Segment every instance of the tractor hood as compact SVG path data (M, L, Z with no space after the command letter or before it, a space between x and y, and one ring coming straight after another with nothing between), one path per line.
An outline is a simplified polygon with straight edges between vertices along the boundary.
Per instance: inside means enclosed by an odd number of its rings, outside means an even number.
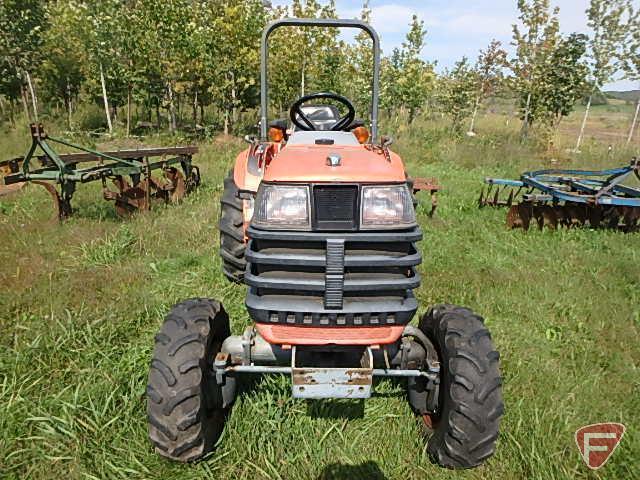
M284 147L273 159L266 170L263 180L269 182L346 182L369 183L402 182L406 181L404 166L399 156L390 151L390 162L384 154L372 151L361 145L355 146L295 145L290 145ZM331 166L328 157L334 157L335 166ZM338 162L336 156L340 157Z

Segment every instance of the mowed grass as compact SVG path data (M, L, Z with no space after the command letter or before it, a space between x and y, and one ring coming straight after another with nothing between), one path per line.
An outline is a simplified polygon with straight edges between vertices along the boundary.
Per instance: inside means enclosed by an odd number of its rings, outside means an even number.
M188 297L205 296L220 299L231 316L236 335L250 322L244 308L245 288L224 281L217 251L217 221L222 181L242 143L232 139L203 143L196 159L202 170L203 186L183 202L126 220L116 218L112 205L102 200L98 185L81 185L74 200L76 216L62 225L50 220L53 211L45 190L32 185L0 202L0 478L124 478L323 479L638 478L640 458L640 345L640 235L606 231L509 231L504 227L505 210L477 208L476 200L483 176L517 176L523 169L551 165L515 139L515 131L503 128L497 119L481 122L479 138L454 140L436 121L399 130L395 149L403 155L413 176L437 176L444 187L436 217L428 219L428 196L421 193L418 215L425 234L421 243L423 283L417 292L423 313L432 303L449 302L468 306L484 316L501 356L506 411L496 455L480 468L459 473L441 469L428 459L420 426L406 404L401 383L382 381L375 386L376 394L371 400L310 402L291 399L288 378L254 378L243 387L215 453L197 464L177 465L156 456L147 439L144 391L154 336L171 305ZM581 461L573 436L579 426L600 421L622 421L628 430L620 446L605 468L593 474ZM567 155L552 160L564 166L605 166L626 162L632 152L616 151L615 158L607 158L604 148L591 142L578 159Z

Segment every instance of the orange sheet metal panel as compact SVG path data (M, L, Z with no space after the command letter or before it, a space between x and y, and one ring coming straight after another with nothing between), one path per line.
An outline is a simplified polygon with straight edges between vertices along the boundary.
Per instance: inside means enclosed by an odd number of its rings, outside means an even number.
M404 326L355 327L314 327L264 324L257 323L255 328L263 338L272 344L287 345L380 345L394 343L402 334Z
M390 152L390 162L383 154L369 150L363 146L353 146L289 145L276 155L271 162L265 173L264 180L270 182L356 182L360 183L401 182L407 181L401 158ZM327 164L327 157L331 154L338 154L341 158L340 166L331 166Z

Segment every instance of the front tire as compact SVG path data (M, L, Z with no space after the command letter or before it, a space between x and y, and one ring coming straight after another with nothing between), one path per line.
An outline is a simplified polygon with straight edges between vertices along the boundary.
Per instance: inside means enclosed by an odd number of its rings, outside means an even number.
M224 179L224 189L221 199L219 224L220 238L220 253L223 264L223 272L226 278L232 282L237 283L242 283L246 266L245 253L246 246L244 236L243 223L244 225L243 210L243 201L238 196L238 190L233 177L233 171Z
M175 461L186 462L199 459L212 450L223 429L228 409L223 408L220 389L211 374L213 359L220 350L222 343L230 334L228 317L221 304L211 299L190 299L175 305L165 319L163 326L155 338L155 346L149 372L147 391L147 406L149 437L157 453Z
M420 328L434 344L440 360L440 395L437 410L430 418L434 432L428 442L428 451L437 463L448 468L464 469L478 466L494 453L499 431L500 420L504 410L502 399L498 352L494 349L489 331L485 328L483 319L468 309L451 305L438 305L431 308L421 319Z

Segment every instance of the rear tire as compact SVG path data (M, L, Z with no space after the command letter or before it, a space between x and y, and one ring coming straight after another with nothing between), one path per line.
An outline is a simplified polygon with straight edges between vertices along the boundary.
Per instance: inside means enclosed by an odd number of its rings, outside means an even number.
M224 181L224 189L221 200L219 224L220 238L220 254L222 258L224 275L229 280L235 283L242 283L246 266L245 253L246 246L244 236L243 200L238 197L238 190L233 178L233 172L231 171Z
M504 410L502 399L498 352L494 349L489 331L484 327L483 319L468 309L451 305L436 305L425 314L420 323L420 328L434 344L439 356L441 372L438 409L431 418L434 431L428 442L428 451L434 460L444 467L462 469L478 466L494 453L499 431L500 420Z
M147 391L147 406L149 437L157 453L175 461L186 462L199 459L212 450L222 432L228 409L222 408L220 389L211 373L214 356L220 351L222 343L230 334L228 317L221 304L210 299L190 299L175 305L165 319L163 326L155 338L155 346L149 372Z

